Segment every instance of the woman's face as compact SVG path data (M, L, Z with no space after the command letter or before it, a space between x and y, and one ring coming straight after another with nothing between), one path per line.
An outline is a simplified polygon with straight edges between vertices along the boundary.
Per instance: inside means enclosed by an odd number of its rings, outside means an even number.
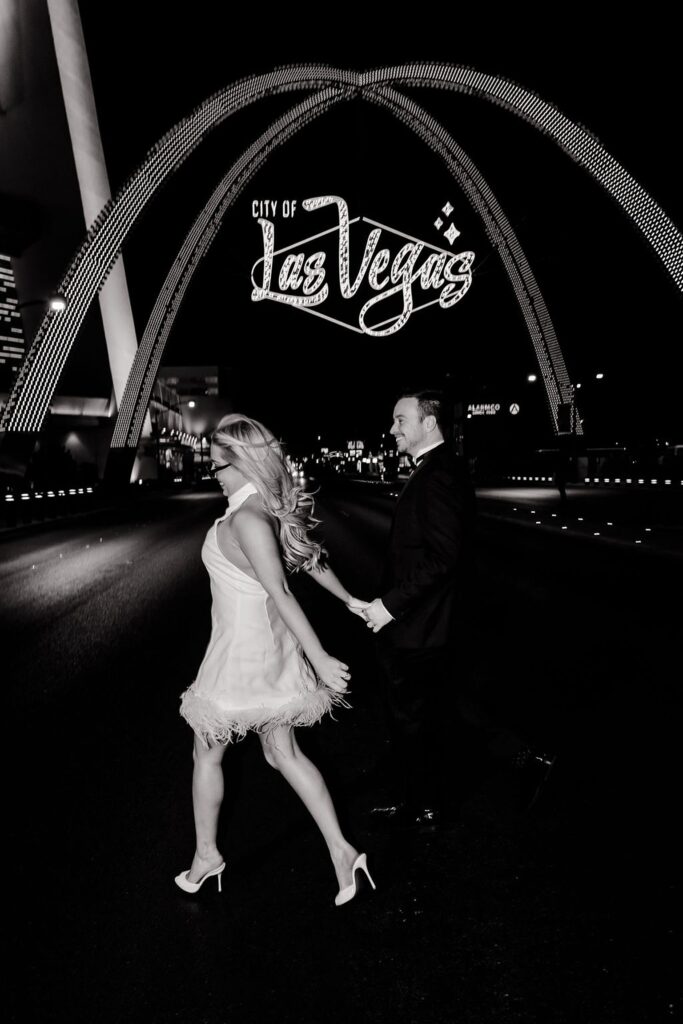
M231 463L223 450L212 444L210 448L211 468L212 474L215 478L224 494L227 496L234 492L247 483L247 479Z

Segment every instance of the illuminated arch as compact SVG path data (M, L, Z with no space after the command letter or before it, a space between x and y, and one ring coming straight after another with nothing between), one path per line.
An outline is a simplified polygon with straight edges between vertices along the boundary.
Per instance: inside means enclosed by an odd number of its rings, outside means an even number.
M69 353L90 304L107 277L125 237L155 191L213 129L233 113L268 95L301 88L318 89L328 86L363 92L367 87L397 85L442 87L484 98L521 117L557 143L577 163L585 168L623 209L647 239L678 286L683 290L683 238L666 214L588 130L570 120L551 104L508 80L459 66L416 62L361 73L318 65L286 67L242 80L214 94L164 135L150 151L140 168L101 212L59 287L69 303L58 319L48 313L41 324L4 409L0 430L27 431L39 429Z
M328 89L314 95L295 107L277 121L243 154L223 177L190 229L168 272L147 323L128 378L111 441L111 448L137 448L145 415L167 340L193 274L215 238L226 212L261 165L273 151L304 126L344 98L344 93Z
M338 95L323 92L290 111L257 140L223 178L190 229L164 281L147 324L126 386L111 443L112 448L137 448L146 411L166 343L190 281L198 265L215 238L223 218L244 186L271 152L339 99ZM564 402L573 409L571 387L558 341L545 302L514 232L488 184L469 157L438 122L414 103L396 91L381 87L364 91L363 97L390 111L427 143L445 162L450 173L455 177L473 208L483 221L488 236L500 255L524 316L545 384L551 418L557 430L558 406ZM573 425L577 433L583 432L578 421Z
M576 415L572 388L556 333L542 294L515 233L492 190L476 166L440 123L409 98L393 89L384 88L364 90L364 98L386 108L421 137L444 161L449 171L458 181L472 207L482 220L489 240L498 252L515 293L529 332L545 387L548 404L555 431L560 429L558 409L563 405L569 409L572 420L571 427L577 435L583 433L580 421Z
M46 314L24 360L3 413L0 429L11 431L34 431L40 429L59 378L88 309L113 266L126 236L156 191L179 167L207 135L231 115L270 94L336 84L342 89L357 86L355 73L320 67L320 76L314 76L312 67L279 70L239 81L213 95L172 128L150 149L141 165L116 195L103 208L70 266L58 290L67 298L67 307L57 316Z

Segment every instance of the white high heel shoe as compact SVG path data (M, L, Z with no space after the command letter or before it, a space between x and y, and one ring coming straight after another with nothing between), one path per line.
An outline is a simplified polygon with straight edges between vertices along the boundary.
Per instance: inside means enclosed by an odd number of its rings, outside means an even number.
M216 875L218 886L218 891L222 892L221 876L225 868L225 861L215 868L209 871L196 883L188 881L187 876L190 869L187 870L175 877L175 883L184 891L190 893L196 893L207 879Z
M340 906L348 902L355 897L357 889L356 878L356 871L360 870L364 872L373 890L376 890L376 886L367 868L367 858L365 852L358 855L352 866L352 881L350 885L340 890L335 898L335 905Z

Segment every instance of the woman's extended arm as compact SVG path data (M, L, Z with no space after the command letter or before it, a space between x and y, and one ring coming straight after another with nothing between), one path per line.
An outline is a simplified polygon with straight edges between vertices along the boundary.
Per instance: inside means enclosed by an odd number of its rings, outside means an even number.
M347 605L351 599L351 596L329 565L322 567L319 566L311 569L306 570L308 576L325 589L341 600Z
M259 581L274 602L281 617L300 644L320 679L335 690L345 690L349 677L348 666L326 652L298 602L289 589L282 562L279 545L271 522L261 510L242 507L234 516L232 522L234 534L243 552L250 563Z
M306 570L310 578L344 602L349 610L358 615L364 618L363 611L370 603L351 596L328 564L322 568L317 568Z

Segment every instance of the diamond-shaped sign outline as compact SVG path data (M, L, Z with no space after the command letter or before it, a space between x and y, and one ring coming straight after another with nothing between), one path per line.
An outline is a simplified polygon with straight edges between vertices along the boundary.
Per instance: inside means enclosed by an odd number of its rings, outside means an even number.
M360 221L379 228L397 236L424 246L434 251L450 257L455 254L439 246L407 234L389 226L363 216L357 216L349 219L349 226ZM291 308L317 316L339 325L362 335L366 333L359 327L345 322L311 307L289 306ZM333 227L296 241L279 249L273 251L273 256L277 256L289 250L332 233L339 231L339 224ZM439 301L438 297L420 305L414 305L411 315L420 310L435 304ZM380 328L393 321L397 318L392 317L385 321L372 325L373 330ZM260 257L254 264L252 270L264 261L264 257Z

